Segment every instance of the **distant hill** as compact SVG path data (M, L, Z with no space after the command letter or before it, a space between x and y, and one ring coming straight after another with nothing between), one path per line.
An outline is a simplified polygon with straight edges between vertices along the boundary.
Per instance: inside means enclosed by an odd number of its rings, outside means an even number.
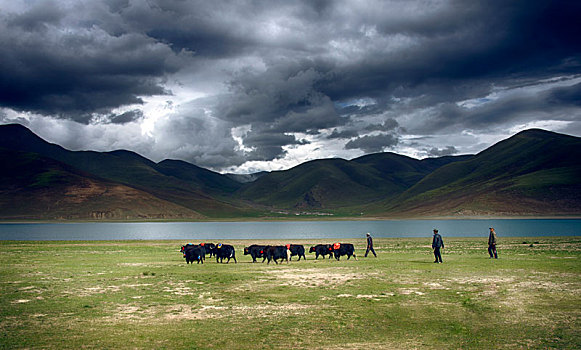
M122 220L181 219L202 219L204 216L197 212L160 199L140 190L94 177L55 160L43 157L36 153L29 153L0 149L0 194L0 218L16 220L41 219L59 219L78 220L99 219Z
M336 159L313 160L284 171L266 172L241 176L220 174L180 160L166 160L156 163L130 151L120 150L111 152L71 151L45 141L22 125L0 125L0 219L129 220L199 220L277 217L299 213L331 214L337 217L362 217L384 218L440 216L464 217L469 216L530 216L581 215L581 139L538 129L527 130L498 143L476 155L452 156L419 160L389 152L366 155L352 160Z
M262 171L260 172L248 174L236 174L230 173L224 174L233 180L238 182L241 183L247 183L252 182L265 175L269 173L266 171Z
M531 215L579 215L581 211L581 138L574 137L536 129L530 129L498 143L469 159L442 166L416 183L393 201L386 201L369 209L382 213L400 213L410 215L503 215L508 216Z
M428 160L422 161L392 153L380 153L362 157L349 161L342 159L329 159L310 161L285 171L272 172L263 176L240 190L237 195L246 200L282 208L307 210L316 209L334 209L347 208L384 199L393 197L400 194L438 167L451 162L467 159L469 157L447 157L437 160Z
M22 125L13 124L0 126L0 148L25 152L32 152L48 158L56 160L78 170L98 178L125 185L148 193L162 200L170 202L210 217L233 216L243 216L253 209L245 205L226 201L220 198L236 189L240 184L223 175L200 168L188 163L175 161L165 161L157 164L133 152L122 150L110 152L78 151L69 151L57 145L51 144L43 140Z
M167 176L171 176L177 179L184 181L193 186L197 186L200 191L223 195L230 194L242 187L241 183L226 176L197 166L180 160L165 160L153 166L153 168L159 172Z

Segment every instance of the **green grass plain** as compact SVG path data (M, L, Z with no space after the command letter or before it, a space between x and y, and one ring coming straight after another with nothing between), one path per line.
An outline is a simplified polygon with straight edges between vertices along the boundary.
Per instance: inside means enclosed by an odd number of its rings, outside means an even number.
M581 237L500 238L499 260L488 260L486 238L446 238L442 264L432 264L431 238L374 239L378 258L364 257L365 239L343 240L355 244L359 260L314 260L314 254L307 254L307 261L293 261L279 265L255 263L241 249L252 243L287 243L280 241L227 241L236 246L238 263L218 264L209 258L204 265L187 265L179 252L182 241L0 241L0 348L35 349L89 348L108 349L268 349L282 348L337 349L385 349L444 348L449 349L532 348L581 349ZM333 240L295 240L301 244L329 243Z

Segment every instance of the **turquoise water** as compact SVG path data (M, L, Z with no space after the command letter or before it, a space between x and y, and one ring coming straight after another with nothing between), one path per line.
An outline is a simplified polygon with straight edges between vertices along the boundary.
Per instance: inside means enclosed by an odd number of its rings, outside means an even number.
M147 240L170 239L197 240L258 239L314 239L337 238L361 238L369 231L374 237L431 237L433 228L437 228L444 237L488 237L488 227L494 227L499 237L540 236L581 236L581 219L480 219L478 220L399 220L377 221L306 221L284 222L228 222L154 223L72 223L0 224L0 240Z

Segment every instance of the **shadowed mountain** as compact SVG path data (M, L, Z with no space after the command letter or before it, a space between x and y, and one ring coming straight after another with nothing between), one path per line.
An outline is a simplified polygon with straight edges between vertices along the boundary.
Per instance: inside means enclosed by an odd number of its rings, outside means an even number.
M329 159L310 161L285 171L272 172L261 177L237 192L241 198L266 205L289 209L333 209L353 207L359 205L393 197L402 193L432 171L442 165L461 160L467 159L470 157L448 157L421 161L412 158L391 153L379 153L366 156L349 161L341 159Z
M0 130L1 182L0 189L0 219L49 219L53 218L76 219L96 218L115 219L202 219L271 216L273 211L289 212L318 211L347 216L396 217L497 215L502 216L545 215L581 215L581 138L540 130L527 130L503 141L476 155L434 158L419 160L392 153L376 153L351 160L337 159L323 159L306 162L288 170L257 174L242 178L221 174L178 160L167 160L155 163L133 152L121 150L111 152L71 151L44 141L22 125L1 125Z
M262 171L260 172L248 174L234 174L230 173L224 174L227 176L233 180L234 180L240 183L247 183L252 182L265 175L270 173L266 171Z
M167 176L171 176L175 178L189 183L193 186L197 186L199 190L220 195L230 194L239 189L243 185L239 182L234 180L227 176L214 172L180 160L165 160L153 166L154 169Z
M133 188L94 177L58 161L43 157L36 153L13 151L0 148L0 204L0 218L16 220L37 219L71 219L76 220L99 219L122 220L181 219L202 219L203 215L191 210L155 197L148 193Z
M535 129L531 129L517 134L488 148L472 158L440 167L399 196L396 201L384 202L381 211L385 213L404 213L410 215L552 215L581 214L581 138Z
M427 158L422 160L418 160L410 157L399 155L394 153L386 152L367 155L352 160L352 162L368 166L372 168L380 174L382 174L383 179L399 184L403 188L407 189L415 184L424 177L440 167L451 163L470 159L474 155L452 156L448 156L437 158Z
M133 152L123 150L108 152L80 151L69 151L60 146L46 142L21 125L14 124L0 126L0 147L12 150L37 153L42 156L56 160L95 177L119 183L148 193L163 200L168 201L209 216L221 216L225 215L244 216L247 208L236 203L230 203L218 198L232 192L239 184L223 175L183 162L168 161L157 164Z

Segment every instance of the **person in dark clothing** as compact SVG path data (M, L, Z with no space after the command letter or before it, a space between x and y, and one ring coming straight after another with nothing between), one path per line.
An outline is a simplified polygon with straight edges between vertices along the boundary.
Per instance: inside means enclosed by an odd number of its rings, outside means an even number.
M434 263L442 263L442 259L440 249L445 247L442 238L439 233L437 229L433 229L433 236L432 247L434 251L435 260Z
M376 253L374 250L373 245L373 241L371 236L370 233L368 233L366 234L367 238L367 248L366 252L364 256L367 257L367 256L370 250L374 255L376 257L377 257Z
M498 260L497 249L496 250L497 239L496 234L494 228L490 227L489 229L490 231L488 241L488 251L491 260L493 257Z

